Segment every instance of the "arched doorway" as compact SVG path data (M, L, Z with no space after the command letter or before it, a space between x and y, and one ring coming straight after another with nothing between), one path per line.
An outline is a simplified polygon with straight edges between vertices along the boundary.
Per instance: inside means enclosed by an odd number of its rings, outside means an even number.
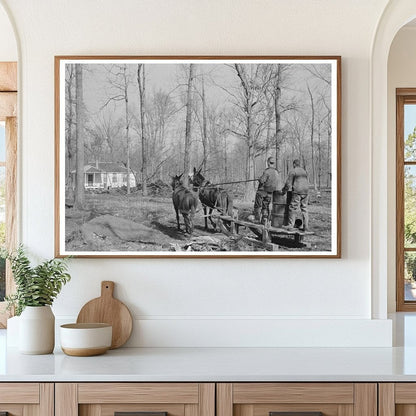
M387 304L386 300L394 287L394 282L392 288L392 271L395 265L395 243L391 223L395 216L394 192L392 200L392 180L394 180L388 167L392 164L388 154L389 145L388 122L389 117L388 102L388 60L390 48L393 40L400 28L416 17L416 5L414 0L399 0L388 4L380 20L373 43L371 69L371 110L372 120L371 124L372 150L371 168L372 172L372 234L371 238L372 270L372 318L385 319L387 316Z

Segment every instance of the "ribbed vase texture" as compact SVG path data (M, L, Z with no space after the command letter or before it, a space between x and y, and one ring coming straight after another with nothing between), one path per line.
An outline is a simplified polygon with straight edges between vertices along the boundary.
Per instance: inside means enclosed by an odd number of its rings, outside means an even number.
M50 306L39 306L35 307L27 306L20 316L19 323L19 351L24 354L48 354L53 352L55 336L55 318Z

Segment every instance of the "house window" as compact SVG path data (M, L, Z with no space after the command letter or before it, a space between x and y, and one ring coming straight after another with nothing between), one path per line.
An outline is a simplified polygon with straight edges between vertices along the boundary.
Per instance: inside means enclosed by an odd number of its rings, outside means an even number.
M93 186L94 180L93 181L94 177L94 174L87 174L87 185L89 186Z
M396 116L396 156L397 160L396 177L396 231L397 235L396 242L396 297L398 311L416 311L416 88L414 89L397 89L396 94L397 107Z

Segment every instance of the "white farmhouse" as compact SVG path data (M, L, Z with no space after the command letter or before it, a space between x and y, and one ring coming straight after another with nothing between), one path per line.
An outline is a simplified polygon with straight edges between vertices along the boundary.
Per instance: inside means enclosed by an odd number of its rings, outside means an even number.
M135 178L132 172L128 173L127 168L122 163L112 162L97 162L94 164L88 164L84 166L84 179L85 189L100 189L119 188L127 185L127 179L130 183L130 187L136 186ZM71 172L73 176L73 183L75 183L75 170Z

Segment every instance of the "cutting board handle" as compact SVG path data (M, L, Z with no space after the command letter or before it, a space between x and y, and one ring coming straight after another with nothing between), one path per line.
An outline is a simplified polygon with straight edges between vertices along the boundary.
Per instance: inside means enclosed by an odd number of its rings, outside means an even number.
M102 281L101 284L101 297L113 297L114 286L115 286L114 282L110 281Z

